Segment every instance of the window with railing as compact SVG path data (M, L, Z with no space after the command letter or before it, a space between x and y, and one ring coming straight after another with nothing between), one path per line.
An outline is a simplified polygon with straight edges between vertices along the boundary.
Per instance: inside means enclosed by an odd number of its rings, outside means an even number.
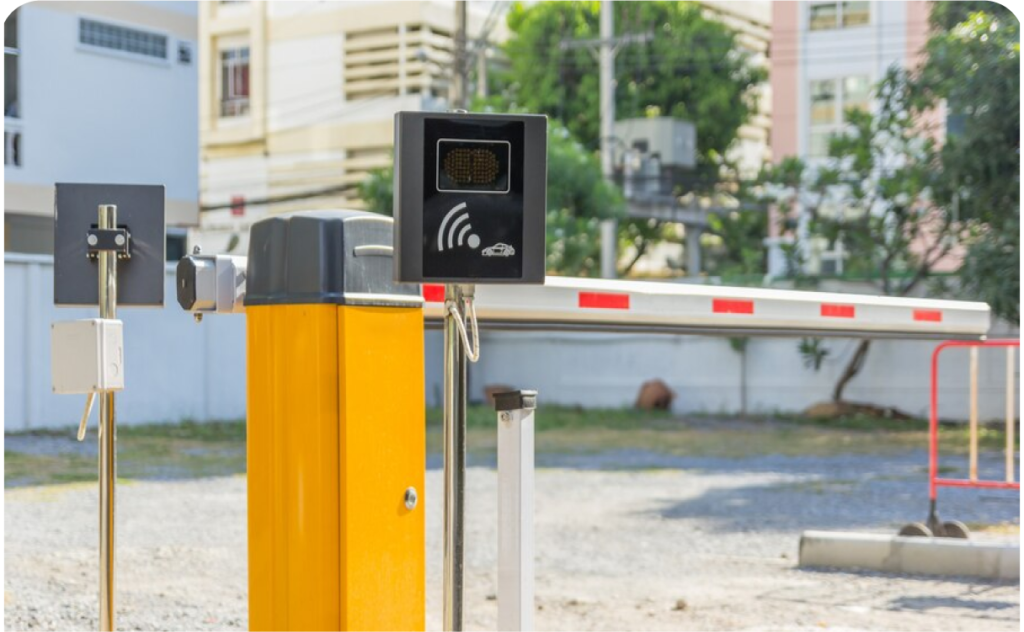
M19 11L15 10L5 21L4 54L5 58L4 93L4 118L20 118L19 69L21 52L18 39L18 19Z
M839 2L814 2L809 5L809 30L825 30L843 28L851 28L866 25L870 22L870 3L865 0L852 0Z
M5 123L4 140L4 162L5 166L22 166L21 143L22 134L20 129L11 129Z
M867 76L851 76L846 78L811 81L809 86L810 100L809 132L808 141L808 155L812 157L823 157L828 155L829 140L835 134L843 129L845 122L845 112L851 109L865 110L869 107L870 95L870 85Z
M222 50L220 54L220 116L225 117L233 117L245 115L249 112L250 100L249 61L249 47L240 47Z

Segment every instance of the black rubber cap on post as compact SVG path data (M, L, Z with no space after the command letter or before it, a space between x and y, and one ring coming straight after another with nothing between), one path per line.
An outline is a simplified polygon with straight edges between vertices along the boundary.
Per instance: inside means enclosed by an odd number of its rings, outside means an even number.
M524 409L528 410L536 409L537 391L533 390L518 390L493 394L495 405L495 410L499 412Z
M419 306L422 302L418 284L401 284L393 282L393 221L389 217L362 211L341 210L337 211L309 211L275 215L257 222L251 227L246 280L245 305L301 304L350 304L392 306Z

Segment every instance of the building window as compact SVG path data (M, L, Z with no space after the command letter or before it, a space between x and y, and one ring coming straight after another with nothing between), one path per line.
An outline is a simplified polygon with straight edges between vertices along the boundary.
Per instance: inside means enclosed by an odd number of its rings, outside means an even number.
M20 49L18 39L18 10L15 10L5 21L4 51L5 55L5 97L4 114L5 118L20 118L19 83ZM5 158L5 164L9 164Z
M22 135L20 129L11 129L5 125L4 140L4 162L5 166L22 166L21 145L21 139Z
M222 117L240 116L249 113L249 47L222 50L220 59L221 85L220 112Z
M864 0L856 1L830 2L816 2L811 4L809 8L809 30L826 30L840 28L849 28L866 25L870 22L870 9L869 2Z
M87 46L117 51L133 55L166 60L168 56L168 37L165 35L107 23L81 17L79 21L79 42Z
M824 157L828 155L829 140L834 134L840 131L845 123L845 112L851 109L867 110L870 102L870 86L867 76L852 76L839 79L829 79L810 82L810 118L808 152L809 157Z
M185 65L190 65L192 62L192 48L190 44L186 42L178 42L178 63Z

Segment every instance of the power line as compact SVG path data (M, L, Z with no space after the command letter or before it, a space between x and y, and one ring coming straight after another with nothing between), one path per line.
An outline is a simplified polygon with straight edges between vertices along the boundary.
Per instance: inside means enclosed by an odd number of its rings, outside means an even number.
M319 197L327 197L359 188L357 184L346 184L320 189L304 191L290 194L243 201L244 206L264 206ZM230 210L238 204L226 203L227 204L205 205L200 207L200 212L208 212L220 210Z

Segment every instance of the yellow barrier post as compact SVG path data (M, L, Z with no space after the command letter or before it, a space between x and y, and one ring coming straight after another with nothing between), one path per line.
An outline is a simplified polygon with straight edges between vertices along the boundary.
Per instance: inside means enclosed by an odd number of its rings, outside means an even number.
M425 464L423 318L418 286L392 283L391 219L348 210L275 216L256 223L251 230L246 299L248 371L248 501L250 629L257 630L334 630L423 629L425 622L424 510L422 502Z

